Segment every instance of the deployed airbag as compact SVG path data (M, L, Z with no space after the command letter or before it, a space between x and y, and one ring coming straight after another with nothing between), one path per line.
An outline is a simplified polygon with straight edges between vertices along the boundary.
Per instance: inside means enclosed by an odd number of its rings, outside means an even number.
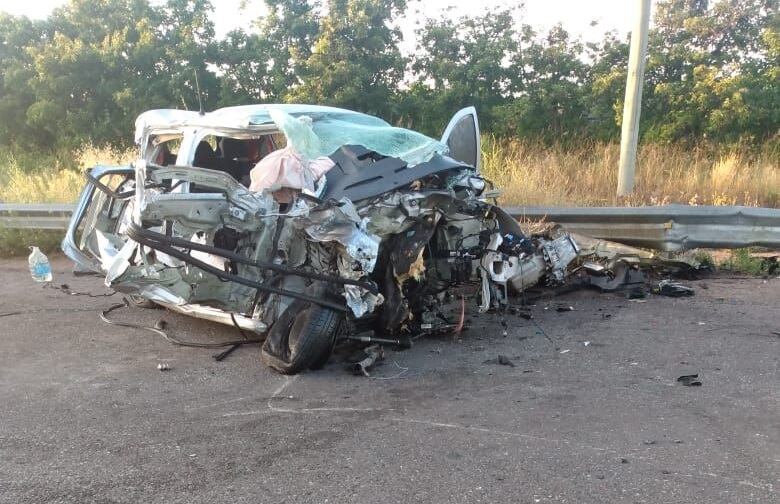
M284 188L314 191L316 181L335 165L329 157L321 157L310 160L304 157L290 147L286 147L271 153L261 160L250 172L251 183L250 190L254 192L260 192L267 189L273 192Z

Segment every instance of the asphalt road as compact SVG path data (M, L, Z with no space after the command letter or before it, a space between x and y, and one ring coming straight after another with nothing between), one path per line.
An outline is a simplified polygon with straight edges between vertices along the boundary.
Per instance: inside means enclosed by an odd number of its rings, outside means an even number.
M261 366L257 347L242 347L222 362L213 361L211 350L175 347L152 333L105 325L96 313L118 299L71 296L31 283L25 260L2 260L0 270L0 502L256 503L267 502L380 503L419 502L717 503L780 502L780 280L714 278L691 283L697 296L683 299L655 297L637 303L620 296L581 291L535 305L535 322L508 315L506 337L498 316L480 315L459 341L448 337L422 340L410 351L390 351L370 378L352 376L336 358L323 370L287 379ZM233 329L160 311L135 309L116 314L118 318L151 325L162 316L175 336L205 341L236 338ZM99 277L72 277L69 264L61 258L54 261L55 281L78 291L105 292ZM687 387L676 383L677 376L698 373L703 386ZM493 363L499 354L509 357L515 367ZM158 372L157 363L168 362L170 371ZM558 305L574 307L574 311L557 312Z

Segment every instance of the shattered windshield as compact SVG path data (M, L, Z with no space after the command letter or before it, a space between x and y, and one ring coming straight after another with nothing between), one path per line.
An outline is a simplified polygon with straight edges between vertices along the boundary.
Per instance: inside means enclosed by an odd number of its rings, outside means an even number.
M323 111L307 111L288 113L280 109L269 109L267 114L251 118L253 124L263 124L272 121L284 134L289 145L296 151L310 159L330 155L344 145L359 145L385 156L401 158L412 166L429 160L436 154L445 154L448 148L440 142L420 133L406 129L392 126L378 118L358 113Z

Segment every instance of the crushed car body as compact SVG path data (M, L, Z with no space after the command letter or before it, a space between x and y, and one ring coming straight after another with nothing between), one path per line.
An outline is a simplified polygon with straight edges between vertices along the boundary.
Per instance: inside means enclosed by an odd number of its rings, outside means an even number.
M150 110L137 118L135 136L139 158L130 166L92 168L63 243L63 251L82 268L105 274L106 285L137 300L265 335L261 360L283 374L324 366L336 343L343 338L402 343L414 336L453 325L439 312L444 293L457 285L475 285L480 312L498 309L508 303L510 295L538 284L562 284L573 271L584 270L609 287L616 265L629 269L653 257L646 252L573 235L560 230L537 236L525 235L517 221L494 203L498 192L480 174L479 125L473 107L456 113L440 141L390 124L376 117L337 108L303 105L255 105L225 108L206 114L174 110Z

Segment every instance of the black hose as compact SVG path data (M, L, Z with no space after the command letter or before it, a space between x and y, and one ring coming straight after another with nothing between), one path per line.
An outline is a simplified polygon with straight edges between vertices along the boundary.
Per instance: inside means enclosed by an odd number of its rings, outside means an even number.
M131 226L127 233L130 238L142 244L164 253L172 257L179 259L220 278L244 285L259 290L296 299L299 299L343 312L347 312L347 306L302 293L296 292L274 287L248 279L242 277L222 270L202 261L195 259L188 254L172 247L156 243L145 238L135 233Z
M166 340L176 345L188 347L205 348L217 348L230 347L253 343L262 343L265 339L252 339L234 340L217 343L205 343L186 341L180 340L168 334L164 330L154 327L144 326L137 324L112 320L108 318L108 314L120 308L129 307L128 301L124 298L122 303L115 304L100 312L100 317L102 321L112 325L145 330L152 332L161 336Z
M110 197L114 199L122 200L127 199L135 195L135 190L124 191L120 193L113 190L111 188L104 184L90 173L86 173L86 177L89 183L93 184L98 190L104 193Z
M93 298L106 297L110 297L117 294L117 290L110 293L96 294L85 292L76 292L71 290L68 284L63 284L57 285L46 283L43 288L50 288L55 289L64 293L65 294L73 296L85 296Z
M180 238L164 235L141 227L133 223L128 228L127 235L138 242L140 237L150 241L154 241L164 244L208 253L229 259L235 262L296 276L333 283L345 285L355 285L365 289L376 295L379 291L375 283L371 282L349 279L308 271L270 262L254 260L224 249L194 242ZM154 246L144 243L154 248Z

